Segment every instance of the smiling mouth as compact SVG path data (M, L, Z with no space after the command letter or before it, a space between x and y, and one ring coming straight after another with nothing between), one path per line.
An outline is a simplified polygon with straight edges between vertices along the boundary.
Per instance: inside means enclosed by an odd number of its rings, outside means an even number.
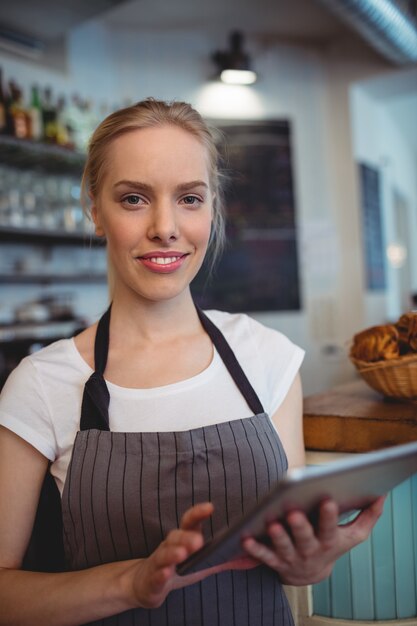
M146 260L159 265L168 265L176 262L181 258L183 257L179 256L173 256L171 257L147 257Z
M183 254L175 253L177 254L153 255L148 254L137 258L141 263L151 271L162 273L173 272L180 268L188 255L187 253Z

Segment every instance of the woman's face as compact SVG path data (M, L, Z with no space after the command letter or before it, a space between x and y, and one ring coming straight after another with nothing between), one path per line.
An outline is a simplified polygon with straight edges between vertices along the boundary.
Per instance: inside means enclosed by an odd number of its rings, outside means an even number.
M114 297L127 292L148 300L155 301L173 299L186 292L190 283L202 265L210 237L213 198L209 182L208 156L204 147L193 135L176 126L168 125L131 131L115 139L108 148L106 171L98 197L93 200L92 214L97 234L106 236L109 257L113 267L115 283Z

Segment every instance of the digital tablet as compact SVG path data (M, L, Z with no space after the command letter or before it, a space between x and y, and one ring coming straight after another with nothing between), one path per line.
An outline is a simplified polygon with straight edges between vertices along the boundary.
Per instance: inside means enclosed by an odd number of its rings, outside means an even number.
M276 520L282 520L290 510L303 510L313 522L320 502L330 497L338 503L341 516L363 509L380 496L385 494L409 477L417 472L417 441L364 454L355 454L346 459L319 466L312 466L288 471L284 478L276 483L272 490L250 511L236 523L218 534L198 551L177 566L177 572L182 575L192 573L236 558L244 554L241 544L245 537L252 536L261 540L265 536L266 526Z

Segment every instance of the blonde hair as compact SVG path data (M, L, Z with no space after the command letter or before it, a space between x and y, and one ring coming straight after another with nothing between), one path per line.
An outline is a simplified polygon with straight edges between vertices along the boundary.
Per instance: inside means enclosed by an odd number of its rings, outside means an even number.
M219 170L219 155L216 143L215 130L209 127L198 112L189 104L185 102L167 102L149 98L133 105L116 111L103 120L94 132L89 142L86 161L81 183L81 201L84 212L91 217L91 199L98 196L106 170L109 144L116 138L126 133L139 129L170 125L178 126L195 137L203 146L207 152L209 164L209 177L211 189L214 197L213 208L213 225L208 249L211 256L211 270L223 250L225 239L225 231L222 180L223 176Z

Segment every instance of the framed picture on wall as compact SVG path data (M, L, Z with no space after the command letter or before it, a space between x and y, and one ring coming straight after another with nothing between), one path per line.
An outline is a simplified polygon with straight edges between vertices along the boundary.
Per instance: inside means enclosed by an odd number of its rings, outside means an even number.
M220 122L216 120L211 124L221 130L222 138L219 147L227 179L225 194L227 245L215 272L215 279L211 281L204 267L192 284L193 295L202 308L217 308L229 311L292 311L300 309L299 269L297 247L296 213L294 192L290 125L288 121L235 121Z
M386 287L385 264L385 245L383 233L381 207L380 178L379 170L364 163L359 163L359 170L361 194L362 214L362 224L366 279L366 286L368 290L382 290Z

